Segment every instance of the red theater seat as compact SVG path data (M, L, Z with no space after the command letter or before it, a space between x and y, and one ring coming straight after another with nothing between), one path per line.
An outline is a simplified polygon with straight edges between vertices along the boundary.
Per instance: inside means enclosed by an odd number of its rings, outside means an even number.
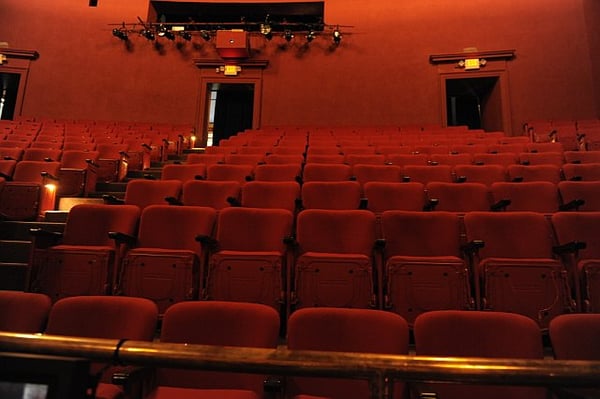
M179 343L221 346L232 346L266 348L273 349L277 346L280 320L277 312L267 306L259 304L212 301L200 302L180 302L169 308L163 318L160 341L164 343ZM156 387L145 399L195 398L200 399L258 399L263 397L263 382L267 376L262 375L212 371L200 371L170 368L158 368L155 381Z
M434 311L422 314L416 319L414 329L416 355L421 356L501 358L530 359L543 359L544 355L541 332L535 322L521 315L496 311L490 312L445 310L447 311ZM545 388L472 385L444 383L418 383L413 386L417 392L427 392L440 398L455 399L463 398L516 399L545 399L548 394Z
M407 323L399 316L392 313L378 310L360 309L325 308L305 308L294 312L288 320L287 348L291 350L303 350L364 353L374 353L404 355L408 353L409 332ZM370 396L369 383L364 381L334 378L287 377L285 383L286 398L302 398L325 397L334 399L357 398L366 398ZM392 397L398 399L406 396L404 383L396 383L393 387L394 393Z
M374 213L366 210L334 210L308 209L298 213L296 234L297 246L297 257L294 268L294 285L292 289L292 304L299 308L321 306L366 308L379 306L375 291L374 276L381 274L376 269L374 251L376 233Z
M209 238L205 243L210 249L208 269L201 275L206 279L204 299L260 303L268 305L278 310L285 301L285 289L284 272L287 267L286 260L286 246L283 240L292 234L293 214L289 211L282 209L270 209L231 207L223 209L219 212L214 244Z
M81 204L75 206L70 210L64 232L62 236L42 231L31 231L34 235L34 248L31 283L31 289L49 295L54 301L63 297L82 295L108 295L112 290L116 273L116 265L127 247L132 242L125 237L136 235L140 209L135 205L111 205ZM114 239L109 236L109 232L119 233Z
M135 247L129 250L124 257L117 284L116 292L122 295L148 298L156 303L161 314L172 304L186 300L197 299L200 286L200 263L204 256L200 243L196 241L196 236L211 236L216 220L216 212L213 208L193 206L152 205L145 208L141 214L139 229Z
M537 322L540 328L547 328L549 322L553 317L574 310L575 304L571 297L571 290L569 286L567 271L562 262L556 258L553 249L555 244L550 224L543 214L534 212L468 212L464 219L467 241L475 248L474 255L475 284L480 296L479 306L483 310L491 310L517 313L525 315Z
M385 307L404 317L411 325L419 314L432 310L453 309L470 309L474 307L470 286L470 277L467 264L461 257L461 224L457 214L448 212L429 212L387 211L382 214L382 229L385 242L384 258L385 266L384 280L385 294Z
M0 331L23 333L38 333L43 332L51 306L51 301L49 297L43 294L4 290L0 290Z

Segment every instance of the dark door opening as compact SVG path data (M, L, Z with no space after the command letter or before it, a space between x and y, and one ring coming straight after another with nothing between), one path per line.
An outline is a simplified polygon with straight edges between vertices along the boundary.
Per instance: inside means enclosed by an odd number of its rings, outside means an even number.
M14 117L21 75L17 73L0 73L0 119L7 119L12 120Z
M221 139L225 139L253 126L254 96L254 84L250 84L210 83L209 90L211 102L214 101L214 114L209 116L209 134L212 122L212 145L217 145Z
M492 76L490 77L478 77L449 79L445 79L446 93L447 125L452 126L466 125L471 129L483 129L487 131L503 131L501 93L499 81L499 76Z

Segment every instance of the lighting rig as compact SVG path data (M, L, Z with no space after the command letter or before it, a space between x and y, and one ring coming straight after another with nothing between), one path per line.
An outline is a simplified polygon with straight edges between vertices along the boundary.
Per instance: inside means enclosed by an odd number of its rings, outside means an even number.
M195 36L209 42L217 36L217 32L229 30L246 32L248 36L257 36L269 41L276 37L280 37L289 43L295 40L303 40L307 44L318 38L328 38L334 46L339 46L342 40L341 28L348 29L353 26L331 25L321 22L315 23L303 23L280 21L272 21L268 15L262 22L250 22L241 17L239 22L206 22L170 23L162 21L154 23L146 22L139 17L137 22L133 23L110 24L114 26L112 33L114 37L124 41L129 41L132 35L142 36L151 42L163 38L173 42L179 38L185 41L191 41Z

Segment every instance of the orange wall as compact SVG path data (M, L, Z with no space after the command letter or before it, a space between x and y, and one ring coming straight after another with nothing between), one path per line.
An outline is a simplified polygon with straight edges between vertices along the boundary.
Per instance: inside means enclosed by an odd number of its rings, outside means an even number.
M264 74L262 125L389 125L442 123L440 91L437 67L429 63L429 55L460 52L466 47L475 47L482 51L516 49L516 58L508 63L513 132L518 134L522 122L532 119L592 118L600 116L599 98L595 98L600 85L600 41L592 23L600 17L600 10L593 0L493 0L473 0L459 3L436 0L325 0L327 23L355 26L344 35L341 46L332 52L328 40L318 38L304 51L300 51L301 43L281 49L282 38L268 43L255 41L257 57L270 59ZM23 114L64 118L126 120L180 123L194 123L197 113L200 72L193 66L192 58L216 58L213 48L198 39L196 48L188 44L181 52L171 43L166 43L162 53L142 37L132 37L133 48L128 52L122 42L112 36L110 23L131 22L148 15L148 0L99 0L96 8L88 7L87 0L0 0L0 41L8 41L11 48L39 50L40 58L32 63Z

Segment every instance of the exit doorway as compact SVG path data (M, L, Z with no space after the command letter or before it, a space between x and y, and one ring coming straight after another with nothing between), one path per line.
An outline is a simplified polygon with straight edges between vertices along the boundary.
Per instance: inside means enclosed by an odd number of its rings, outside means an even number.
M505 125L505 114L507 110L503 109L503 98L501 78L498 74L494 76L478 76L453 78L449 77L444 80L446 109L446 120L447 126L456 126L465 125L472 129L482 129L486 131L504 131L511 128Z
M2 72L0 75L0 119L5 119L12 120L15 115L15 111L17 104L17 99L19 91L19 86L21 78L21 73L8 73Z
M251 83L207 83L208 107L208 114L206 130L207 132L207 146L213 145L217 145L221 140L226 139L242 131L253 127L254 100L255 92L255 85Z

